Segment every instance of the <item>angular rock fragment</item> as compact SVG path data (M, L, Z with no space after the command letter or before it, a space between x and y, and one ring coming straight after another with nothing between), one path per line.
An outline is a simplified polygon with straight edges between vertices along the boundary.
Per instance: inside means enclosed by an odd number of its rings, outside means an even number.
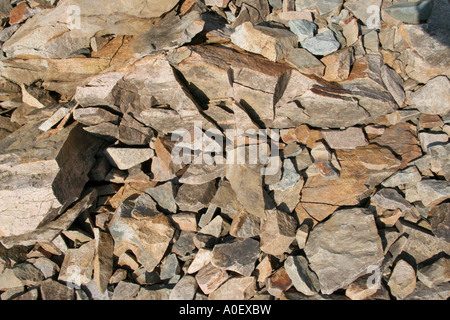
M138 293L141 287L137 284L125 281L121 281L116 287L114 291L114 293L111 299L114 300L130 300L135 297Z
M395 187L406 184L418 182L422 179L422 177L420 173L414 165L403 170L400 170L384 181L382 182L383 186L388 187Z
M173 236L174 230L168 218L162 214L152 216L144 215L137 213L131 213L132 208L126 201L118 209L110 222L109 229L114 240L114 251L115 255L119 256L129 250L133 252L138 260L144 267L147 271L151 272L159 263L163 257L166 250Z
M279 210L269 211L267 219L262 222L260 235L261 241L261 251L276 256L282 255L283 253L287 251L291 243L295 240L297 223L294 218Z
M92 126L107 122L116 123L118 122L119 118L118 116L111 113L104 109L100 108L79 108L73 111L73 115L74 119L79 122L83 124L88 126Z
M217 244L212 251L212 264L217 267L222 269L236 272L245 276L250 276L254 269L256 260L260 252L260 247L258 241L249 238L242 240L236 240L229 243Z
M200 288L203 292L208 295L213 292L229 278L228 273L224 270L216 267L209 263L208 265L199 270L199 271L195 277Z
M404 260L399 260L395 266L391 275L388 282L388 285L392 294L398 299L402 300L412 293L416 287L416 274L414 268Z
M180 280L175 286L170 293L169 298L169 300L194 300L195 294L197 290L198 286L196 279L192 276L188 275L183 276Z
M176 213L177 207L174 196L174 187L171 181L166 183L162 184L155 187L147 189L146 191L158 204L161 207L172 213Z
M154 156L154 150L147 148L148 149L134 148L125 148L111 147L105 150L105 154L112 163L114 165L121 170L125 170L129 169L150 159Z
M282 293L286 291L292 286L292 282L286 271L284 267L282 267L275 271L275 273L268 279L267 284L267 289L270 295L271 295L277 298L280 298Z
M96 247L95 252L93 263L93 277L97 284L100 292L105 292L105 291L113 272L113 263L114 243L112 237L107 233L103 232L98 229L94 229Z
M292 283L296 290L308 296L314 295L318 293L320 289L320 284L316 274L309 269L308 262L303 256L289 256L284 263L284 267L288 275L292 281Z
M233 277L229 279L217 289L209 295L208 300L247 300L253 297L256 293L256 279L253 277Z
M333 32L330 30L326 30L313 37L305 39L302 43L302 47L304 48L314 55L321 56L326 56L336 51L340 48L340 44L336 39Z
M298 70L302 73L308 75L316 75L320 77L324 75L325 67L322 62L315 57L305 49L301 48L295 48L290 50L285 59L289 63Z
M450 272L449 274L450 267L450 263L448 259L443 257L429 265L418 269L417 274L418 279L429 288L433 288L437 286L450 280Z
M449 198L450 198L450 183L446 181L430 179L425 179L420 181L413 185L408 185L408 187L405 191L405 199L411 202L420 201L426 206L432 207L439 204Z
M368 145L368 142L364 134L362 129L357 127L352 127L342 131L332 130L327 130L321 131L328 145L332 149L353 149L364 146Z
M450 242L450 203L443 203L443 204L433 207L428 214L428 218L430 222L432 231L436 237L445 239L448 242Z
M150 28L148 32L142 35L136 40L131 45L134 52L140 56L147 55L158 51L174 49L181 46L185 43L189 42L199 33L203 31L206 22L201 19L201 14L197 11L193 11L183 16L171 15L166 17Z
M328 220L317 226L310 233L305 249L306 255L310 263L310 267L318 276L322 293L329 294L350 284L360 276L366 273L369 266L379 266L384 258L382 246L373 217L361 208L356 208L352 209L343 209L335 212Z
M43 300L74 300L75 295L74 294L74 290L56 281L51 279L47 279L47 280L41 283L40 290Z
M179 188L175 201L178 206L180 210L184 211L197 212L202 209L208 206L211 200L214 196L216 191L215 185L215 181L212 181L198 185L194 185L184 184Z
M83 244L80 248L76 249L68 249L63 262L61 268L58 278L58 280L66 282L67 284L78 288L82 285L86 284L91 281L93 273L93 261L95 253L95 241L90 241L90 242Z
M235 32L231 36L231 41L239 47L250 52L260 54L272 61L276 62L283 59L285 57L289 50L298 46L298 40L295 34L287 30L283 29L271 28L263 26L253 26L251 22L246 22L237 27Z

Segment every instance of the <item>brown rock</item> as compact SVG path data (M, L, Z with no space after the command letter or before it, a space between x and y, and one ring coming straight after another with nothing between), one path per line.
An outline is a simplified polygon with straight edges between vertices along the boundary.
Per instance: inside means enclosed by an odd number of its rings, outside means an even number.
M394 295L397 299L402 300L404 299L415 290L416 286L416 274L414 268L404 260L399 260L395 266L391 275L388 282L389 287L392 295Z
M209 295L208 300L248 300L253 297L256 293L256 279L253 277L234 277L229 279L217 289Z
M52 279L48 279L42 283L40 287L40 290L43 300L74 300L74 290Z
M254 269L256 260L260 253L260 249L259 242L251 238L249 238L242 240L235 240L229 243L224 243L215 245L212 254L212 264L217 267L222 269L236 272L245 276L250 276Z
M93 277L97 284L100 292L104 293L112 275L113 269L113 261L114 245L113 238L107 233L103 232L98 229L94 229L95 238L95 242L96 246L93 264L94 269L93 272Z
M114 251L115 255L119 256L129 250L133 252L138 260L148 272L151 272L159 263L163 257L166 250L173 236L174 230L169 220L165 215L161 213L153 216L143 215L137 212L131 213L132 208L129 203L124 202L116 212L109 225L109 229L114 240Z
M267 283L269 293L276 298L280 298L282 293L286 291L292 286L292 282L286 271L284 267L279 268L281 269L276 270L276 271L268 280L268 285Z
M278 210L270 211L269 210L267 219L262 222L260 235L261 241L261 251L276 256L281 255L288 250L291 243L295 240L297 224L296 220L292 217L283 212Z
M229 278L228 273L224 270L216 267L211 264L208 265L199 270L195 278L199 286L203 293L208 295L213 292L223 283Z
M349 76L351 67L353 63L354 57L353 48L352 47L340 50L325 57L320 61L325 65L325 73L323 78L328 81L337 81L337 82L346 80Z
M197 212L202 209L208 206L214 196L216 192L215 181L211 181L203 184L195 185L183 184L179 189L175 200L180 210L184 211Z

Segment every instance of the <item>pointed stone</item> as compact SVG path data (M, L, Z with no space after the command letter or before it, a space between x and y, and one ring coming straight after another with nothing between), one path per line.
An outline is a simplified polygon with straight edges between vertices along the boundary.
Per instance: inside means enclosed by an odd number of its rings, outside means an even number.
M129 169L146 161L147 161L153 157L155 153L152 149L126 148L111 147L105 150L105 154L114 166L121 170L125 170Z

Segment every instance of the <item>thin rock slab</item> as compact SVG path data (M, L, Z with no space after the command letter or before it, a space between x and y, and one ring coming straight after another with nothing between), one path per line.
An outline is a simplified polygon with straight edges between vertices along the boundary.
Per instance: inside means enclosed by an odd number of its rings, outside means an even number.
M139 213L132 213L132 206L125 202L116 212L109 225L110 232L114 240L114 253L118 256L130 249L133 252L138 260L148 272L151 272L160 262L174 234L174 227L172 226L168 217L161 213L153 216L143 215Z
M254 269L256 260L260 253L260 249L259 242L251 238L249 238L242 240L235 240L229 243L218 244L213 247L212 254L212 264L215 266L224 270L233 271L245 276L250 276Z
M199 286L203 293L207 295L213 292L229 278L228 274L224 269L218 268L211 264L208 265L199 270L195 278Z
M93 277L98 286L100 292L105 292L106 289L113 272L113 263L114 243L113 239L109 233L103 232L97 228L94 229L95 239L95 253L93 263Z
M149 148L127 148L111 147L105 150L105 154L112 164L121 170L126 170L151 159L155 154L153 150Z
M384 258L383 250L381 240L378 235L374 217L361 208L356 208L352 209L344 209L336 211L328 220L318 225L311 231L304 250L310 263L310 267L317 275L319 279L322 294L330 294L339 289L345 287L361 276L367 273L370 266L379 266Z
M419 280L429 288L433 288L443 283L447 283L450 279L450 260L444 257L441 257L436 261L431 264L418 269L417 274Z

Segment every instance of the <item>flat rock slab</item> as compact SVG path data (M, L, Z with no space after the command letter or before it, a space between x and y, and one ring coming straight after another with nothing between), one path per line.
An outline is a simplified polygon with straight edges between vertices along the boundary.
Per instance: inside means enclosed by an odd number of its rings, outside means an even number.
M319 279L322 294L330 294L339 289L345 287L362 275L367 273L368 266L379 266L384 258L382 246L375 223L374 217L361 208L345 209L337 211L326 221L318 225L311 231L304 250L310 263L310 267L317 275Z
M83 130L81 126L75 123L53 135L46 137L38 128L42 122L38 121L26 125L0 142L0 195L3 205L0 211L0 237L19 235L33 231L55 217L78 198L88 180L88 174L95 162L95 155L100 146L101 141Z

